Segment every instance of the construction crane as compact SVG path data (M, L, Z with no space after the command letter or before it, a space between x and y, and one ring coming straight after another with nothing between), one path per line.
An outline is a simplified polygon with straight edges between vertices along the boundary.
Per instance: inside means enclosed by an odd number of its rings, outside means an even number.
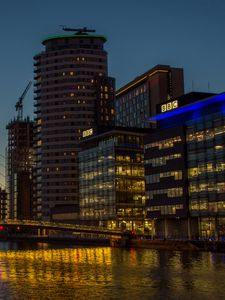
M76 32L76 34L87 34L89 32L94 32L97 30L91 29L86 28L88 27L78 28L69 28L64 25L60 25L64 31L69 31Z
M27 93L32 83L30 80L22 94L19 98L15 106L17 113L18 111L17 119L21 121L22 121L23 117L23 100Z

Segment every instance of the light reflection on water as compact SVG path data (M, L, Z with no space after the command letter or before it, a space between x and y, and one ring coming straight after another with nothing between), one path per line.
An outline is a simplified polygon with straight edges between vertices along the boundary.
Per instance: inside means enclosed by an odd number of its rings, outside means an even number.
M9 244L2 242L0 246L0 299L15 300L22 300L51 299L55 300L86 299L166 299L180 299L184 300L191 299L225 299L225 289L224 285L225 271L225 255L200 252L187 252L159 251L147 249L124 249L104 247L94 248L60 248L44 244Z

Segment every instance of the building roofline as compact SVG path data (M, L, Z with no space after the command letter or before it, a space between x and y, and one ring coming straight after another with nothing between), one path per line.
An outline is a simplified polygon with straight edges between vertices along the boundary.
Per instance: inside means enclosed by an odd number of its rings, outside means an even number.
M168 65L156 65L156 66L139 76L134 79L127 84L122 87L117 91L116 92L116 97L122 94L133 87L139 84L145 80L149 77L150 77L156 74L157 73L165 73L169 72L170 69L183 69L181 68L173 68Z
M166 112L158 114L148 119L148 122L153 122L158 121L182 114L186 112L196 110L204 107L209 105L213 103L225 101L225 92L209 97L205 98L195 102L188 104Z
M106 136L117 133L124 133L136 135L143 135L143 136L153 131L154 131L154 129L146 128L128 127L117 126L113 127L107 129L109 130L87 137L80 141L78 145L95 140L100 138L104 138Z
M45 45L45 43L51 40L59 39L72 38L96 38L100 39L104 42L108 41L106 40L108 39L104 36L100 35L95 35L91 34L93 35L85 34L71 34L69 35L64 35L54 36L50 36L42 40L42 44Z

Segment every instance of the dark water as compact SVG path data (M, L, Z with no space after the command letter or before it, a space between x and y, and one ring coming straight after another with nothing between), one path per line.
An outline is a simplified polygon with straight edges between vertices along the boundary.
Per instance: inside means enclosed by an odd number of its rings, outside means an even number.
M135 299L139 300L146 299L180 299L184 300L189 299L209 300L225 299L225 254L186 252L159 251L147 249L124 249L104 247L98 248L81 247L77 248L71 248L41 243L37 244L15 243L0 242L0 299L13 300L40 299L44 300L51 299L55 300L86 299Z

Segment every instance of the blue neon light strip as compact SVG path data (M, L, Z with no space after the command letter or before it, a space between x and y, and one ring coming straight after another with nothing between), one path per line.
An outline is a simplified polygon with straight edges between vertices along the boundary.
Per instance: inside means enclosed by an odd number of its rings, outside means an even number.
M197 110L208 105L216 102L220 102L225 101L225 91L224 93L201 100L200 101L189 104L186 105L179 108L177 108L167 112L159 114L150 118L148 121L157 121L172 117L178 115L185 113L185 112Z

